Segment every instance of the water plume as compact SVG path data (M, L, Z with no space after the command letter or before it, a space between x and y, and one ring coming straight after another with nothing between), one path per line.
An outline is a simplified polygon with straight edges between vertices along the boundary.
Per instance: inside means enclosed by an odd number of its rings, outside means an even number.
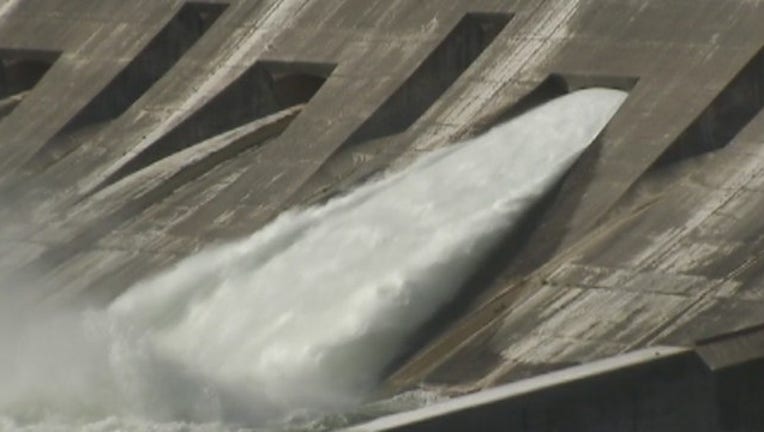
M554 185L598 135L626 98L624 91L591 89L567 95L495 128L480 137L427 154L404 170L385 176L321 206L287 212L248 238L204 251L185 260L164 273L134 286L103 311L73 318L74 324L54 325L57 331L77 331L73 346L33 342L33 350L22 349L0 365L0 380L7 378L9 367L31 382L58 366L43 359L26 364L15 360L28 350L31 357L63 357L69 378L56 383L59 391L44 385L13 394L0 389L0 412L37 403L59 412L74 412L84 406L101 415L143 417L158 421L227 422L254 425L307 412L325 412L352 409L372 393L386 367L404 347L409 337L455 294L518 219ZM56 391L77 396L47 400ZM39 339L40 335L30 334L24 340Z

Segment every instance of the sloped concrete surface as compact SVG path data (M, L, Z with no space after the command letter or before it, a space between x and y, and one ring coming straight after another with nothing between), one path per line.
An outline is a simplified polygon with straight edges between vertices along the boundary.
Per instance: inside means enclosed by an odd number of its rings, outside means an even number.
M198 2L191 16L173 21L185 2L172 0L8 0L0 6L0 60L30 61L52 52L50 69L20 100L0 100L7 114L0 120L0 262L3 273L30 280L42 302L107 301L136 281L212 243L250 233L289 207L321 201L376 173L404 165L421 153L476 133L504 115L554 74L564 86L629 83L630 97L598 143L582 158L542 209L535 213L485 271L492 276L464 288L471 294L446 321L436 322L391 377L390 386L400 388L423 384L470 391L655 345L691 346L710 337L724 337L764 323L762 275L764 179L764 2L755 0L469 0L242 0ZM448 36L469 13L477 19L471 34L483 50L441 95L433 89L428 97L435 100L422 114L394 119L404 130L383 130L371 140L357 142L352 138L385 104L418 97L406 84L440 77L425 59L438 48L444 65L461 60L470 46ZM105 92L171 21L181 28L161 46L169 51L191 46L122 113L72 130L71 122L99 95L129 93L130 85ZM260 98L246 103L263 104L234 130L217 131L212 123L190 122L206 140L180 143L166 159L144 162L147 152L164 152L162 139L213 102L215 98L250 73ZM302 101L289 107L276 104L278 83L285 76L293 79L290 89L321 82L314 94L295 90ZM126 166L140 167L115 184L112 177ZM761 356L760 345L750 343L745 359ZM220 16L210 18L209 5L219 5ZM151 62L136 69L150 77ZM734 118L751 118L740 126ZM498 18L505 26L489 27Z

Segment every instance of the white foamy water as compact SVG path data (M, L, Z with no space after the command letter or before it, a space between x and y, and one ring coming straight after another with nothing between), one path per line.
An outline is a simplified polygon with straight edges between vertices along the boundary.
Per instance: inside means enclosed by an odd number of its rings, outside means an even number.
M474 139L426 155L407 169L361 187L322 206L286 213L248 238L197 254L151 280L136 285L103 312L44 315L35 320L21 319L23 329L0 333L4 343L8 333L16 345L0 358L0 413L0 429L63 430L87 426L94 430L187 430L221 430L231 425L277 425L287 419L311 418L311 414L357 409L374 390L384 368L399 354L409 336L450 299L517 219L553 185L600 132L627 96L621 91L592 88L562 97ZM304 429L320 428L308 421Z

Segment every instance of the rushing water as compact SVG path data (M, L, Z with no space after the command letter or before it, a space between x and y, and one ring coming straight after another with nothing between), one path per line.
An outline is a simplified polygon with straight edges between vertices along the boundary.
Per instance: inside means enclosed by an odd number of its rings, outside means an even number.
M14 304L0 319L0 430L235 430L237 426L315 430L340 426L347 420L329 413L354 412L362 416L420 405L437 397L417 392L376 404L367 404L384 369L403 348L407 337L451 298L498 240L560 177L596 137L627 96L616 90L588 89L562 97L494 129L483 136L426 155L406 169L370 183L322 206L288 212L248 238L199 253L160 275L136 285L104 311L31 311Z

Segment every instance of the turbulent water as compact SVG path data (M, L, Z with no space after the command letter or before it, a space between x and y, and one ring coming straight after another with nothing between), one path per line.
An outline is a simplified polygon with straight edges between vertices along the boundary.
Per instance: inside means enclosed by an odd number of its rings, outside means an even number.
M0 430L222 430L246 427L321 429L343 424L328 413L397 409L429 402L435 397L421 392L401 396L373 409L367 403L384 369L401 350L407 337L454 295L477 265L520 216L552 186L599 133L627 96L621 91L593 88L562 97L496 128L481 137L428 154L403 171L376 180L322 206L288 212L250 237L194 255L165 273L133 287L105 310L88 312L34 311L11 304L0 319Z

